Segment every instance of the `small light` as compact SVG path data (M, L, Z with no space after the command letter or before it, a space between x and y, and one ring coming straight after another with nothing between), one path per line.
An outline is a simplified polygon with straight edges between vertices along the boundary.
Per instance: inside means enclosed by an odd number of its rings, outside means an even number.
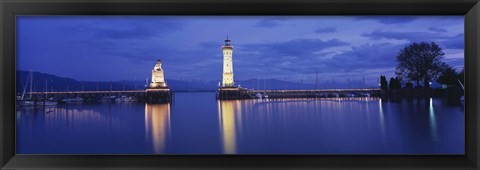
M431 83L433 82L429 82L429 85L433 84Z

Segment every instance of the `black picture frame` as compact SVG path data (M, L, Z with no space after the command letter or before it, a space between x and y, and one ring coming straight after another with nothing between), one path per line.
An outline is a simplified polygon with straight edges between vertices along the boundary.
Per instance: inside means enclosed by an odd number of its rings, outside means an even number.
M420 169L479 169L480 164L479 117L479 93L480 59L480 5L479 0L275 0L206 0L202 1L188 0L106 0L100 1L80 0L0 0L0 35L1 39L0 52L0 168L5 169L13 169L36 168L49 169L58 168L62 169L71 168L127 168L136 169L147 168L182 169L193 168L197 169L228 168L242 169L247 168L306 168L321 169L342 168L346 169L357 168L368 169L372 168L391 169L409 168ZM466 89L465 98L465 135L465 155L287 155L16 155L15 150L15 15L465 15L465 84Z

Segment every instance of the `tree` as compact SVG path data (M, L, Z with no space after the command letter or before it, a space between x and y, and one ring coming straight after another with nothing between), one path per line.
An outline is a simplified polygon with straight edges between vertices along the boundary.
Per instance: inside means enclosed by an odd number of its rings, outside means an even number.
M394 81L395 79L394 83L395 81L394 85L394 89L401 89L401 81L399 77L395 77Z
M443 71L442 71L440 75L437 79L437 83L438 82L445 85L454 85L458 84L458 80L457 80L459 76L456 71L453 67L447 65Z
M400 89L401 89L401 81L399 77L394 77L396 78L391 77L389 85L389 87L391 90Z
M389 89L391 90L395 89L395 82L396 84L395 80L396 81L392 76L389 82Z
M405 85L405 88L408 89L412 89L413 88L413 84L411 82L407 82Z
M385 76L383 75L381 75L380 80L381 89L383 90L387 90L388 88L388 83Z
M402 87L402 82L401 84L402 80L398 77L396 77L396 83L397 81L396 87L397 89L401 89Z
M441 48L434 42L426 43L428 42L422 42L418 43L414 43L407 46L400 50L399 54L395 57L398 64L396 68L396 72L397 76L411 80L416 82L417 86L419 86L421 81L424 83L424 87L428 90L430 81L436 79L439 75L446 65L442 60L444 55Z

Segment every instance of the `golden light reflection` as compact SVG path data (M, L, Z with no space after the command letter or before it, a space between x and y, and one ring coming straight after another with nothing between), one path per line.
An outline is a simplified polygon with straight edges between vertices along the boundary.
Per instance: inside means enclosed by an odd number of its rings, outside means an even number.
M146 133L147 141L152 141L153 148L155 153L164 153L165 151L166 141L169 136L170 132L170 104L145 104L145 129Z
M225 154L235 154L236 152L236 137L237 133L236 122L241 120L241 105L240 101L236 100L224 100L220 101L219 99L218 104L219 108L220 126L221 134L222 136L223 150Z

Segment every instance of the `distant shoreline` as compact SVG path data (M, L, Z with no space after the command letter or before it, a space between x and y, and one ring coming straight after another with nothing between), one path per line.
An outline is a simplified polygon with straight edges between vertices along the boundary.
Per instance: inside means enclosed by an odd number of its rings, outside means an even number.
M178 93L183 93L198 92L217 92L214 90L178 90L172 91L171 89L171 92Z

